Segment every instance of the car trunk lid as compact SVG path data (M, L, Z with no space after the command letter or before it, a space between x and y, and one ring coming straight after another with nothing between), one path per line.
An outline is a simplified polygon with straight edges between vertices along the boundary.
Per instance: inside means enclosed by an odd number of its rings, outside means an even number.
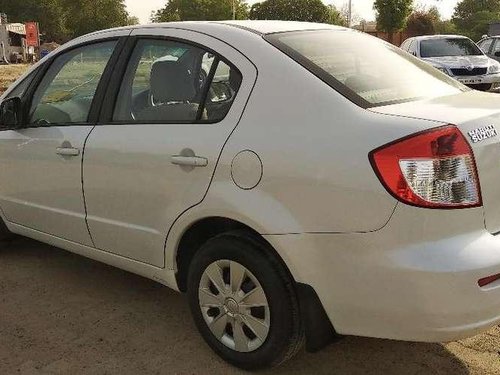
M478 172L485 216L485 225L488 231L495 233L500 233L500 134L495 133L500 131L500 96L495 94L470 91L461 94L405 103L395 104L371 108L371 111L384 114L437 121L436 126L447 124L456 125L463 133L473 150Z

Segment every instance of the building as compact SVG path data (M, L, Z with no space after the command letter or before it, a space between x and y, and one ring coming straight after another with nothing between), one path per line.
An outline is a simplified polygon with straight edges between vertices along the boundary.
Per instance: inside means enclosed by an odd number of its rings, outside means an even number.
M389 37L388 33L382 32L377 30L377 23L374 21L365 22L367 21L362 21L360 24L353 27L355 29L369 34L377 37L386 41L389 41ZM399 32L394 32L393 37L392 44L399 46L401 45L403 41L407 39L408 35L404 30Z
M500 35L500 21L496 22L494 22L489 25L489 29L488 34L490 36L495 36Z
M9 23L6 15L0 12L0 63L32 62L36 60L37 50L40 44L40 39L39 26L37 22L15 23Z

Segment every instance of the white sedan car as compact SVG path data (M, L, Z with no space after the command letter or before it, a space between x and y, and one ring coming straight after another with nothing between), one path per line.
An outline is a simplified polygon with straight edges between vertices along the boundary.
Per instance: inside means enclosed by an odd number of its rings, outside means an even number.
M249 21L158 24L101 31L67 43L35 66L2 96L0 143L0 204L4 238L11 233L27 236L144 276L187 294L195 323L209 346L229 363L248 369L277 365L292 357L304 343L309 351L316 351L339 335L356 335L416 341L447 341L473 335L500 322L500 136L500 96L473 91L398 48L365 34L331 25L288 22ZM208 75L199 74L209 64Z
M466 85L477 90L486 91L500 86L500 63L493 59L488 57L473 41L466 37L457 35L433 35L413 37L405 40L401 46L402 49L427 62L439 70Z

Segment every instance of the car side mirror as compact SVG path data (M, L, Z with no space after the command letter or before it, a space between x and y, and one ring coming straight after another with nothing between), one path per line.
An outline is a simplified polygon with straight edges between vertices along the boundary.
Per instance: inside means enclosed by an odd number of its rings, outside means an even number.
M0 105L0 130L16 129L21 126L22 108L21 100L18 96L4 100Z
M500 57L500 51L497 51L493 54L497 57Z

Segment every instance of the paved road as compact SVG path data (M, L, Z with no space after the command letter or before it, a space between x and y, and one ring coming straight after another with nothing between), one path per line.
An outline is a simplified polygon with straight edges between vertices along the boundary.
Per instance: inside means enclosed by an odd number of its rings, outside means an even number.
M0 374L30 374L49 373L72 374L236 374L243 373L226 364L210 351L197 333L191 320L185 298L163 286L143 278L28 239L19 239L9 244L3 244L0 249ZM397 342L393 341L348 337L316 354L301 353L286 365L260 374L449 374L500 374L500 327L496 327L487 333L461 342L447 345Z

